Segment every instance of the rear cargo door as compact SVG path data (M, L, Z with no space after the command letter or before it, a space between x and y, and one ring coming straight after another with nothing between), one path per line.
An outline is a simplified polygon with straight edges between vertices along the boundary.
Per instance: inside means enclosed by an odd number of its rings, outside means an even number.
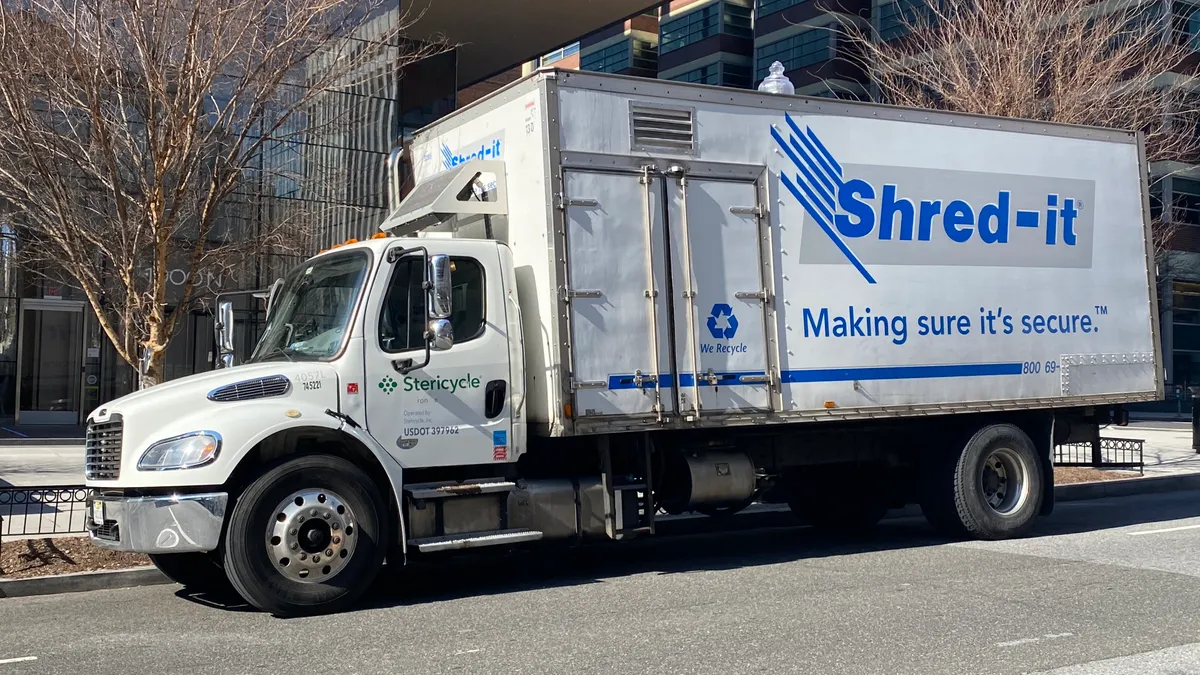
M569 272L565 300L569 303L572 380L576 417L652 415L659 419L671 410L668 321L666 306L662 178L640 174L571 171L566 173L564 202Z
M671 263L674 299L675 351L679 371L678 410L687 415L769 410L771 406L768 348L766 339L764 267L760 250L762 236L758 186L752 182L692 178L668 179Z

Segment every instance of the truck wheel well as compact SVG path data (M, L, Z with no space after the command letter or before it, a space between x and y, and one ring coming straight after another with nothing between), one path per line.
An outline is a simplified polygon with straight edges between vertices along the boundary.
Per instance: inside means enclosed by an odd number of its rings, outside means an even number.
M400 514L399 505L385 470L371 451L356 439L337 430L320 427L302 427L284 430L262 440L243 458L225 485L231 496L240 494L267 466L285 458L315 454L328 454L342 457L352 462L368 474L379 490L381 495L387 495L389 524L383 529L395 540ZM389 540L388 545L397 543Z

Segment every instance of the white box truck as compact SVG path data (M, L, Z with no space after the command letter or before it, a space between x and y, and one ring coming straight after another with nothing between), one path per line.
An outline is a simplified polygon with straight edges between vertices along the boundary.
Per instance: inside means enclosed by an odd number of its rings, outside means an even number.
M786 504L813 527L872 526L891 507L915 503L942 532L980 538L1019 537L1052 506L1052 447L1095 437L1101 424L1126 422L1125 403L1161 399L1163 390L1145 159L1138 134L550 69L538 72L421 130L408 151L413 186L373 239L334 247L302 263L271 289L265 333L247 362L152 387L106 404L88 416L86 466L92 539L105 547L149 553L168 577L199 588L229 581L249 603L280 615L333 611L359 597L386 560L396 568L414 556L540 540L618 540L655 533L656 517L692 511L723 518L754 502Z

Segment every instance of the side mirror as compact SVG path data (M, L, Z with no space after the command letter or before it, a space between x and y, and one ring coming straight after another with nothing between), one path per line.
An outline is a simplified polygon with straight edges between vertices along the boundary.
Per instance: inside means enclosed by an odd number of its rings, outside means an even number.
M231 301L222 301L218 303L217 322L216 327L218 348L220 355L220 367L226 368L234 366L234 322L233 305Z
M431 349L435 351L445 351L451 349L454 343L453 330L451 322L446 319L434 319L429 322L428 329L428 338Z
M429 319L447 320L452 314L451 262L449 256L441 254L430 256L429 268L430 279L429 300Z

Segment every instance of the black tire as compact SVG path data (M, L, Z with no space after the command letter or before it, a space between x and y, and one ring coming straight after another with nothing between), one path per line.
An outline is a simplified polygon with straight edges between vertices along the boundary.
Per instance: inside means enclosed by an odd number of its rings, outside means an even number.
M1041 507L1045 477L1033 441L1019 428L1009 423L986 426L974 434L958 452L943 452L932 458L925 473L921 507L929 523L946 536L994 540L1022 537L1033 527ZM993 462L1005 464L1004 478L998 478ZM996 490L997 485L1001 486L1003 497ZM987 464L993 467L989 476Z
M227 576L219 563L215 553L203 552L191 552L189 553L161 554L152 554L148 556L157 569L172 581L179 584L192 591L207 592L232 592L232 587Z
M259 609L280 616L296 616L340 611L357 600L370 586L379 572L386 549L386 510L376 485L360 468L343 458L327 455L309 455L283 461L265 471L238 498L231 515L227 534L225 569L233 585L246 601ZM337 493L354 516L354 531L345 530L345 548L352 553L343 567L327 579L315 577L308 582L291 579L280 570L272 559L267 535L277 515L277 508L293 493L310 489Z

